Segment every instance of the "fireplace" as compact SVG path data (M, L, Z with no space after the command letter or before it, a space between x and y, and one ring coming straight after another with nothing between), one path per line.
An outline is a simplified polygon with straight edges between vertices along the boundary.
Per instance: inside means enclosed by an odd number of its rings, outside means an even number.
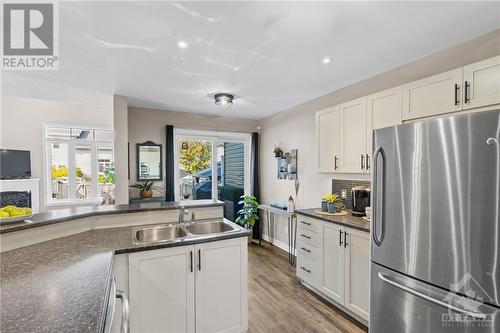
M9 205L13 205L19 207L32 207L31 198L31 191L4 191L0 193L0 208Z

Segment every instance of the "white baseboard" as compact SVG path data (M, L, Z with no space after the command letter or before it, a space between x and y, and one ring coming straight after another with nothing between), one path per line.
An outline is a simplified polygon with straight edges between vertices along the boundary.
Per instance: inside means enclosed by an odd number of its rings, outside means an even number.
M270 240L268 235L266 234L262 234L262 239L279 248L288 253L289 253L289 249L288 244L282 242L274 238L273 237L272 243ZM296 248L294 252L295 256L296 254Z

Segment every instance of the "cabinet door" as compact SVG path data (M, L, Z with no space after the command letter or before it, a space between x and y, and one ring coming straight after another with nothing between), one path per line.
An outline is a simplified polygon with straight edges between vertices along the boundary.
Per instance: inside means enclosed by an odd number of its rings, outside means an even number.
M340 120L341 126L340 130L341 134L340 143L341 144L340 149L341 156L339 161L340 171L347 173L361 173L365 171L366 137L366 96L340 105Z
M463 69L464 82L463 86L464 94L463 92L464 109L468 109L496 104L500 104L500 56L489 58L489 59L466 66Z
M195 320L194 311L194 272L191 272L191 252L194 256L194 246L178 247L133 253L129 254L129 282L130 304L130 318L131 332L171 332L175 333L186 332L194 332L194 324Z
M338 166L339 151L340 125L339 106L335 106L316 112L316 132L317 160L318 172L334 172Z
M196 331L205 333L224 332L245 332L248 328L248 322L247 313L248 309L247 298L247 237L207 243L194 246L197 261L196 270Z
M462 68L458 68L450 71L407 84L403 86L403 120L419 118L457 111L462 109L460 89L462 78Z
M344 249L344 234L343 236L344 227L333 224L325 224L323 226L323 233L322 279L322 286L321 290L332 299L341 304L344 304L344 268L345 264Z
M346 227L347 237L346 235L347 243L345 257L345 306L359 316L367 320L369 316L369 260L370 244L369 233L347 228Z
M375 129L398 125L402 123L402 87L400 86L395 88L367 96L367 133L366 154L368 154L370 160L367 164L367 170L370 171L372 148L372 131Z

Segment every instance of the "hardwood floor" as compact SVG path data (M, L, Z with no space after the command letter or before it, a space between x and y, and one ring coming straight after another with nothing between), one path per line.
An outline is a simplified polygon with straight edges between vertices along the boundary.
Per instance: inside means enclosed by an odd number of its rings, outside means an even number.
M303 287L295 276L295 267L289 266L287 254L280 249L263 241L261 246L253 244L249 245L248 287L249 291L249 333L272 332L280 333L329 332L366 332L367 328L354 321L342 312L313 294Z

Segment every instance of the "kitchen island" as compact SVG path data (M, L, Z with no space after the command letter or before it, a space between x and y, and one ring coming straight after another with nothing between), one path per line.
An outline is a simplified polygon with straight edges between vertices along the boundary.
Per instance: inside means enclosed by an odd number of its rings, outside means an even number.
M74 219L69 214L70 210L33 215L36 227L24 225L19 229L14 226L3 228L0 236L3 244L4 238L11 237L7 242L13 243L17 234L21 234L23 238L29 237L30 233L38 233L34 238L44 240L26 246L22 246L2 252L0 265L1 295L0 311L1 315L0 332L102 332L106 325L106 311L112 286L113 266L115 256L141 251L163 251L170 248L197 246L213 242L223 242L241 238L241 244L245 244L244 252L245 284L246 289L246 238L248 231L222 218L222 203L217 201L168 203L161 207L140 207L125 205L114 207L77 209ZM221 212L217 220L232 227L231 232L199 235L189 234L181 239L140 242L135 235L140 228L154 228L161 219L158 214L165 213L165 223L173 223L172 216L179 217L180 207L189 207L192 212L204 217L207 209L217 208ZM187 219L186 225L211 222ZM45 233L53 231L52 239L46 239L47 235L40 237L40 229ZM114 215L112 222L98 219L110 214ZM69 234L65 231L69 228L75 231ZM116 228L116 221L124 224ZM135 307L131 300L131 313ZM155 212L154 219L148 214ZM130 219L128 215L133 215L135 219ZM143 216L143 220L133 221ZM63 227L63 231L54 229Z

